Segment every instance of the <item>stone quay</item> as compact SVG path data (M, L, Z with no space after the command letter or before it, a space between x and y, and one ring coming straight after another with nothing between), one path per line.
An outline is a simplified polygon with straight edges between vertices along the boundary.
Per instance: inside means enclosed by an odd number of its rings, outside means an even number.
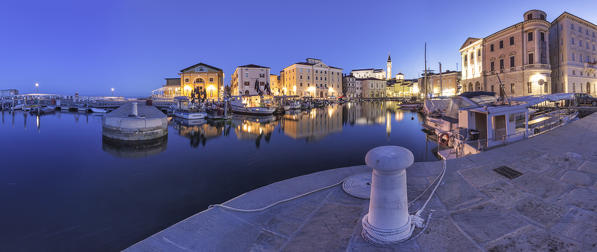
M136 102L130 102L121 106L117 109L107 114L102 120L102 135L110 139L122 141L146 141L166 137L168 132L168 121L167 116L155 107Z
M241 209L257 209L288 198L325 188L295 199L278 204L261 211L241 212L218 206L209 208L163 230L129 247L126 251L423 251L597 251L597 114L593 114L542 135L458 159L448 161L445 176L421 216L426 220L424 227L415 229L409 240L393 245L375 245L362 238L363 227L360 219L369 211L369 200L348 196L339 185L346 177L365 172L371 173L371 168L364 165L327 170L274 183L243 194L224 203L225 206ZM419 209L429 197L429 187L442 171L442 161L432 162L417 162L406 169L408 204L409 212ZM510 169L514 172L500 174L494 169Z

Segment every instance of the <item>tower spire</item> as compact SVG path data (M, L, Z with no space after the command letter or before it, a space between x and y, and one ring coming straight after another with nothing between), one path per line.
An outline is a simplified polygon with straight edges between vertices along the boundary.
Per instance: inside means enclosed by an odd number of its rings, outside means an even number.
M387 67L386 70L386 80L390 80L392 77L392 64L391 60L390 53L388 53L388 58L386 66Z

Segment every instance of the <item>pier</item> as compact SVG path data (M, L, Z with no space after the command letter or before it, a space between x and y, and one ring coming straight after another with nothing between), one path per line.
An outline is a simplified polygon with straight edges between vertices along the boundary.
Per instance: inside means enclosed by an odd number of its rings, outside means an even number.
M168 120L165 114L154 107L135 102L131 102L123 105L117 109L109 113L103 118L102 125L102 135L105 137L116 140L127 141L143 141L161 138L167 136L168 130Z
M423 214L427 221L423 230L417 228L410 239L397 245L385 246L373 245L362 238L361 218L368 210L369 200L352 197L345 193L339 185L346 177L364 172L370 173L371 169L365 165L334 169L293 178L268 185L243 194L222 204L235 209L258 209L276 202L303 194L304 196L258 211L241 211L218 207L209 208L186 219L129 247L126 251L233 251L264 250L319 251L377 251L509 251L513 250L562 251L588 251L597 249L597 151L594 140L597 136L597 114L593 114L536 137L458 159L448 161L444 180L426 208L430 210ZM407 169L407 186L409 210L419 208L428 196L425 191L442 170L442 161L432 162L417 162ZM309 194L304 194L320 188L326 188Z

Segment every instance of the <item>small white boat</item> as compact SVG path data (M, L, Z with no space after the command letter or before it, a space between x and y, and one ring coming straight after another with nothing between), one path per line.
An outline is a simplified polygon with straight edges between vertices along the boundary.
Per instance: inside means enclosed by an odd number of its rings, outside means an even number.
M204 112L198 112L180 111L176 111L172 114L176 117L190 120L199 119L203 119L208 115Z
M77 111L81 113L86 113L88 112L88 108L86 107L79 107L78 106Z
M62 110L60 111L69 111L70 109L70 108L66 106L62 106L60 109Z
M91 112L96 113L107 113L107 110L99 108L91 108L91 110L90 108Z
M21 110L26 106L23 104L20 104L16 105L13 107L12 106L12 110Z
M233 113L251 115L272 115L276 110L276 108L272 106L259 106L251 107L244 104L241 97L233 97L230 103L231 104L231 108Z

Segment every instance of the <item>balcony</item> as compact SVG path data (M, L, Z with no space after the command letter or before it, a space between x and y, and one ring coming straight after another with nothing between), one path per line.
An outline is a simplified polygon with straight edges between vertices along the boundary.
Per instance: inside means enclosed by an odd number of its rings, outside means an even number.
M541 69L550 70L551 68L549 64L526 64L525 66L524 64L524 69Z

